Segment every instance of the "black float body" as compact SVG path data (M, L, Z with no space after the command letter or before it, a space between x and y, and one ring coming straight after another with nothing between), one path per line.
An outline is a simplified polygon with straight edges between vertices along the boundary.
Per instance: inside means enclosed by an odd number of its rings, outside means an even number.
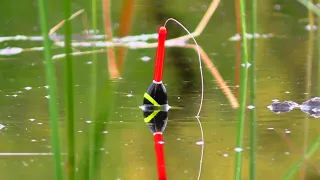
M145 118L146 118L152 114L155 113L157 114L147 123L149 130L154 133L159 132L163 132L165 129L167 124L168 114L168 109L164 108L154 107L156 108L150 108L150 106L156 106L146 98L144 98L143 103L144 106L147 107L143 112ZM168 105L168 101L167 94L165 86L161 83L152 83L149 87L146 93L150 95L160 106L166 106Z

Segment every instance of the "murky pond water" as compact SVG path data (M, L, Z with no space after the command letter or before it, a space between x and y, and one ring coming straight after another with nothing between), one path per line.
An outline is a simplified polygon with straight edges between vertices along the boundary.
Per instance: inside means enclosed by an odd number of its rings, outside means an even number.
M302 157L303 147L312 143L319 133L320 120L296 110L287 113L275 114L267 108L275 98L282 102L288 100L300 103L319 95L317 68L317 52L315 44L316 35L309 37L307 11L301 4L278 1L259 1L258 18L258 34L266 35L258 39L257 74L257 104L255 108L258 114L257 145L257 179L275 179L280 179L298 159ZM0 56L0 169L1 179L14 180L26 177L30 179L52 179L52 158L50 154L36 154L40 153L51 153L48 112L48 100L44 72L44 60L42 52L23 52L13 56ZM105 134L106 140L103 148L102 173L103 179L114 180L154 179L157 175L152 134L144 123L141 109L143 94L152 81L155 49L138 49L128 51L121 77L116 83L117 87L114 100L105 103L114 109L112 116L101 133ZM201 147L196 144L201 138L198 124L195 118L199 104L200 77L196 53L192 49L178 48L167 48L163 81L166 86L170 105L183 108L170 110L168 114L168 123L164 133L166 163L168 179L196 179L198 170ZM204 101L201 119L204 129L205 147L202 179L233 179L236 134L237 110L233 109L208 69L204 65L204 76L205 80ZM221 2L209 23L197 40L219 71L221 75L234 93L236 79L236 41L231 41L236 33L236 21L233 1ZM211 2L207 0L200 1L180 0L170 2L141 0L135 2L135 13L131 35L156 33L157 27L170 17L178 19L192 31L197 25ZM26 1L10 0L0 6L0 37L21 35L32 36L40 36L37 1ZM76 133L78 149L83 148L81 140L85 137L92 122L88 110L90 95L90 77L89 71L92 64L91 55L74 56L75 73ZM59 92L60 121L64 122L64 70L63 59L56 59L55 63ZM243 179L249 179L249 111L253 108L247 108L243 166ZM63 19L62 3L49 0L49 23L51 28ZM0 41L0 49L11 47L28 48L42 46L41 41ZM320 155L317 151L308 162L308 179L318 179ZM113 27L114 35L118 36L122 1L113 1L112 8ZM84 8L90 19L91 10L89 2L73 2L72 7L73 12ZM185 35L179 26L168 24L168 38ZM84 30L83 19L76 17L73 21L73 32L78 35ZM107 70L106 54L98 53L97 59L106 63L98 71L102 73ZM102 16L99 15L99 32L103 32ZM63 53L63 49L56 48L54 54ZM63 122L60 133L64 134L65 126ZM87 48L75 48L82 51L91 50Z

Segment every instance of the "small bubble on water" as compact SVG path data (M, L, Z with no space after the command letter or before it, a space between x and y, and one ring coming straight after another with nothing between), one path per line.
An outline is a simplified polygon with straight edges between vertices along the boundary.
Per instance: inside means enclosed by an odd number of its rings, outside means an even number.
M224 155L223 153L223 157L228 157L229 155L225 153Z
M36 124L41 125L44 124L40 122Z
M276 4L274 7L275 10L280 10L281 8L281 6Z
M144 56L140 58L142 61L146 62L150 60L151 58L147 56Z
M290 154L290 152L286 152L283 154L288 155Z
M238 147L237 146L234 150L237 152L242 152L244 150L242 148Z
M286 134L290 134L292 132L290 130L286 129L285 132Z
M24 161L22 161L22 163L25 167L29 165Z
M251 65L248 61L246 64L241 64L241 66L249 68Z
M182 139L180 138L175 139L179 141Z
M23 89L27 90L31 90L33 88L29 86L28 86Z
M269 127L269 128L266 129L268 130L274 130L274 128L273 127Z
M164 144L164 141L159 141L158 144Z
M92 64L93 62L92 61L88 61L87 64Z
M6 127L2 124L0 124L0 130L4 128Z
M19 95L15 94L11 96L16 97Z
M201 140L199 141L198 142L197 140L196 145L200 145L199 146L204 144L205 143Z
M34 139L32 139L31 142L36 142L36 140Z
M33 118L28 119L31 121L35 121L35 119Z
M87 120L89 121L84 121L87 123L91 123L93 121Z
M50 87L47 85L43 87L47 88L45 89L48 89Z
M49 99L50 97L50 95L46 95L45 98Z
M246 107L249 109L254 109L256 107L252 105L250 105Z
M132 97L133 95L132 94L128 94L127 97Z
M104 134L107 134L109 132L107 131L103 131Z
M318 27L314 25L310 26L312 25L308 25L305 27L307 31L316 30L317 28Z
M291 93L289 91L285 91L286 95L287 94Z

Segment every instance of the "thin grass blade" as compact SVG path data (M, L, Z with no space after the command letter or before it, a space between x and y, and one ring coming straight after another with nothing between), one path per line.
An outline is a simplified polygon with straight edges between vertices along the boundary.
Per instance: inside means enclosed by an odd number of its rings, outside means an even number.
M298 2L299 2L309 9L313 12L319 16L320 16L320 9L314 5L314 4L307 0L298 0Z
M72 54L71 41L72 29L71 25L71 21L67 19L71 16L71 5L70 7L71 1L69 0L65 0L64 3L64 16L66 21L65 24L65 51L66 57L64 65L65 65L65 86L66 108L66 119L67 125L68 159L67 163L68 171L68 179L70 180L74 180L75 178L75 146L74 123L74 94L73 69Z
M237 127L236 148L236 153L235 166L234 179L236 180L240 180L242 175L242 161L243 141L244 127L245 113L246 103L247 81L247 73L249 65L248 62L248 51L247 47L246 30L245 9L245 4L244 0L240 0L240 7L242 35L241 34L242 46L242 55L241 62L240 77L240 81L239 98L240 106L238 110L238 122Z
M292 179L292 178L297 172L301 167L303 163L304 158L307 159L311 159L310 158L313 154L314 152L318 150L320 143L320 136L318 136L316 140L313 143L308 149L305 155L305 157L300 159L300 160L297 161L283 177L283 180L287 180Z
M94 165L98 162L95 162L96 158L95 148L96 134L97 136L98 132L96 132L96 129L99 124L97 123L96 114L95 108L97 107L97 73L98 66L97 57L96 53L92 53L92 61L93 63L91 71L92 72L91 77L91 106L91 117L94 121L94 122L91 126L89 132L90 132L89 137L90 138L88 143L89 145L89 155L88 153L89 161L89 169L88 167L89 173L89 180L95 180L96 169L96 165ZM92 27L94 30L97 29L97 0L92 0Z
M251 81L250 100L251 98L250 103L253 107L250 112L250 180L255 180L256 178L256 117L257 119L256 110L256 65L256 39L254 35L251 42L251 71ZM252 32L253 36L256 32L257 22L257 0L252 0L252 15L251 19L252 23Z
M59 129L59 118L57 100L56 93L56 89L55 74L54 65L52 60L51 45L48 34L49 29L48 27L47 0L38 0L38 2L41 26L42 31L42 35L44 39L44 50L46 74L46 81L49 86L48 90L50 98L49 99L49 109L50 123L51 133L52 145L54 168L54 180L63 180L63 176L61 156L61 145Z
M317 86L318 90L318 96L320 96L320 28L318 28L317 31L317 42L318 58L318 88ZM319 27L320 24L320 16L317 17L317 23ZM318 4L320 4L320 0L318 0Z

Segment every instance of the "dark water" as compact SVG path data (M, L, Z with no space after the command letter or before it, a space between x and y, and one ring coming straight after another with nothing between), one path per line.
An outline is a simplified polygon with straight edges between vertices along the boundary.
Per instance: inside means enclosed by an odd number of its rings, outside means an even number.
M257 72L257 103L256 108L258 113L257 144L257 179L280 179L302 155L303 146L311 143L319 133L320 120L295 110L289 113L275 114L267 108L273 99L303 102L315 96L319 96L317 66L316 36L310 38L310 31L306 31L307 21L307 10L296 2L270 1L260 1L258 12L258 34L273 34L268 38L258 39ZM155 157L153 149L153 137L143 121L142 111L138 108L142 103L144 93L152 80L155 49L128 50L123 71L117 85L114 102L105 102L114 108L114 112L105 130L106 141L101 150L104 154L102 162L102 178L113 180L156 179ZM13 56L0 56L0 153L51 153L47 99L47 95L42 52L26 52ZM166 86L170 105L184 108L169 111L169 119L164 135L167 172L169 179L196 179L201 147L195 144L201 138L199 127L195 118L199 104L200 80L196 55L193 50L180 48L168 48L165 63L164 82ZM226 97L218 87L215 80L208 70L204 67L205 88L204 103L201 119L204 127L205 149L202 179L233 179L236 134L237 111L231 107ZM232 90L235 84L236 42L228 39L236 34L236 21L233 1L225 1L221 3L201 35L197 39L199 44L206 52ZM165 1L152 1L143 0L135 2L135 13L131 35L155 33L159 25L170 17L176 18L193 32L211 2L207 0L197 1L187 0ZM37 1L25 1L11 0L3 3L0 7L0 37L17 35L36 36L40 35ZM26 177L30 179L52 179L52 156L31 155L27 156L12 156L0 156L0 169L1 179L14 180ZM90 68L92 55L74 56L75 70L76 136L79 140L83 139L91 122L88 110L90 94ZM59 93L60 121L64 121L64 77L63 59L55 61ZM51 28L63 19L63 6L60 1L49 1L49 24ZM249 115L246 121L243 167L243 179L249 179ZM119 33L119 27L122 1L112 1L113 32L116 37ZM19 41L0 42L0 48L11 47L27 48L41 46L41 42ZM316 152L309 161L308 170L308 177L319 178L319 153ZM72 12L84 8L90 21L91 8L89 1L78 2L74 1L72 5ZM176 37L185 34L178 25L168 24L168 38ZM75 18L73 22L73 33L78 34L85 30L81 18ZM99 31L103 33L102 10L98 9ZM106 55L100 53L97 60L106 62ZM63 53L63 49L54 49L54 54ZM142 61L141 57L151 57L150 61ZM107 63L105 64L98 72L106 71ZM308 71L308 57L313 65ZM82 51L91 49L78 48ZM65 130L62 122L61 131ZM82 147L78 140L78 148Z

